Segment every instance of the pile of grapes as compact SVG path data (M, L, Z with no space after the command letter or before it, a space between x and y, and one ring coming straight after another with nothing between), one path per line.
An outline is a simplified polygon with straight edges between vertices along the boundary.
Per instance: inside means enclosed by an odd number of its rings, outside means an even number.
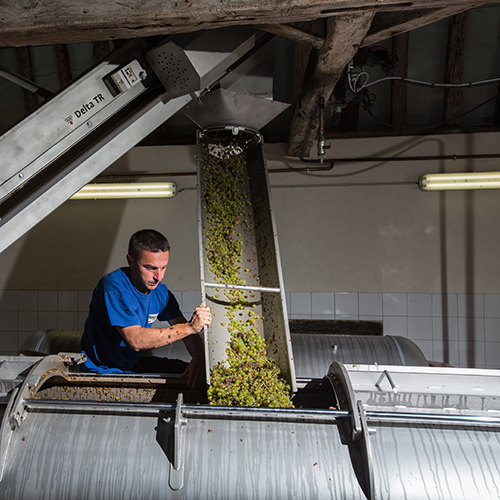
M206 258L217 284L245 285L245 281L242 276L243 237L238 228L252 223L245 219L250 204L246 196L244 172L248 146L230 142L226 144L210 144L201 152L200 160L201 174L203 179L201 196L205 215L205 244ZM271 407L292 407L290 387L282 378L279 370L273 360L267 356L265 341L258 332L259 317L253 309L253 304L247 298L244 290L225 289L224 293L229 304L226 308L227 325L221 322L221 326L227 326L231 338L226 351L227 359L216 364L211 373L211 384L208 390L208 401L214 405Z

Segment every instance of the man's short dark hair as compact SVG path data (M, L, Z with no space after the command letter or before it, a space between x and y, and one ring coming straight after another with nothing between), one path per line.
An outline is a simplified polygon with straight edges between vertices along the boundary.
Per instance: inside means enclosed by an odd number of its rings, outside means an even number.
M170 244L165 236L157 231L152 229L145 229L135 232L130 239L129 244L128 253L134 260L138 259L143 251L147 251L155 253L162 252L166 252L170 250Z

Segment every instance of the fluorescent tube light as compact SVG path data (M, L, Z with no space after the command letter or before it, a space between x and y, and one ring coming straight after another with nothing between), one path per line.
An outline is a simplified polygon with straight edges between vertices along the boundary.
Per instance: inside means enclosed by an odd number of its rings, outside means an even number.
M419 188L423 191L446 190L460 190L483 189L500 189L500 172L479 172L471 173L428 174L422 175L418 180Z
M103 183L89 184L85 186L79 191L73 195L70 199L121 199L144 198L169 198L173 197L177 194L176 183L172 182L164 183L111 183L105 184Z

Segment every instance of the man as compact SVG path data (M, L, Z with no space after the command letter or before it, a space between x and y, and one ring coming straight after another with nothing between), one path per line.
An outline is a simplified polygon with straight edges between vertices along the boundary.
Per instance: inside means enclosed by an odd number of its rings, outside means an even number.
M99 373L179 373L181 378L187 378L189 387L201 387L205 381L204 346L199 332L211 323L211 313L208 307L197 307L189 323L183 316L175 297L162 282L169 259L170 245L162 234L154 230L147 229L136 232L130 239L127 260L129 267L120 268L102 278L94 290L82 339L82 351L86 357L82 370ZM182 339L193 359L189 364L184 361L153 357L141 357L142 351L161 347ZM170 323L168 328L151 328L156 319Z

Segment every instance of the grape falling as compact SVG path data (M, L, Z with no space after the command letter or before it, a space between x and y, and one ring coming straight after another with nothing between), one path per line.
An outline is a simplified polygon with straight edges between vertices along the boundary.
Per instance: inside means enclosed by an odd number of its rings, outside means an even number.
M274 361L267 356L266 345L258 330L259 316L253 309L253 304L246 296L244 290L224 289L224 295L229 304L226 308L227 323L221 325L227 327L230 334L230 341L226 350L227 359L214 365L211 375L211 384L208 390L208 398L211 405L272 407L292 407L290 387L282 378L279 370ZM245 183L244 174L248 143L240 144L231 141L227 144L210 144L200 159L203 181L201 197L206 215L205 242L206 259L217 283L235 285L244 285L245 281L242 277L243 236L237 230L239 225L244 227L251 223L245 219L245 213L250 204L242 187Z

